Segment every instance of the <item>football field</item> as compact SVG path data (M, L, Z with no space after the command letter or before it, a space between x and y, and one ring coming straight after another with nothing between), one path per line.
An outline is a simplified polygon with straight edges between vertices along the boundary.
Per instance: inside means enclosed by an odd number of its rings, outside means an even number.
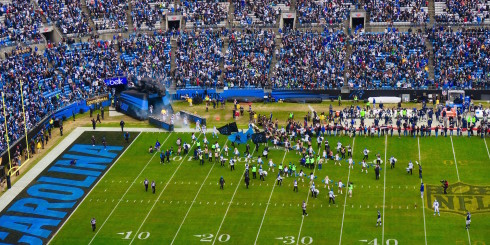
M274 149L270 143L269 157L276 165L294 163L308 175L312 173L316 176L315 183L320 192L317 197L310 196L308 178L285 177L281 185L276 184L278 168L268 174L264 181L250 177L250 185L247 190L244 181L245 159L243 155L245 145L239 145L240 156L233 172L226 161L225 167L214 161L200 165L198 160L193 160L193 154L196 144L192 144L188 155L172 154L170 163L160 164L160 152L148 153L148 147L154 145L157 139L162 143L162 149L177 148L176 142L179 137L184 142L191 143L191 133L146 133L140 133L81 203L51 240L49 244L306 244L376 244L380 245L413 244L490 244L490 170L489 142L477 137L427 137L423 138L401 137L326 137L333 151L338 142L353 147L354 168L349 170L347 161L343 160L341 166L335 166L331 159L320 169L307 169L299 165L300 154L293 150L287 152L282 148ZM374 160L377 153L382 159L380 180L376 180L373 166L367 172L361 172L362 150L369 149L369 163ZM322 181L326 175L334 182L330 184L336 195L335 204L329 203L328 190ZM229 159L234 154L227 136L220 135L218 139L213 139L209 133L206 138L213 144L217 140L220 146L227 144L230 148ZM353 194L350 198L345 187L341 195L335 185L340 181L354 184ZM146 192L143 183L145 179L156 182L156 192L152 193L151 188ZM432 204L436 198L441 206L441 216L434 216ZM471 211L472 222L469 230L465 229L466 211ZM448 194L444 194L440 182L443 178L449 181ZM409 161L415 164L413 175L407 174L406 168ZM257 157L262 154L263 145L258 152L254 152L251 164L257 164ZM308 216L302 216L302 201L307 203ZM398 160L394 169L390 168L389 159L393 156ZM97 229L93 232L89 222L94 217L97 221ZM298 179L299 192L293 192L293 179ZM423 175L420 180L416 161L422 165ZM223 191L219 187L219 178L224 177L225 185ZM425 185L425 192L422 199L420 192L421 180ZM382 225L376 226L378 210L381 214ZM268 160L264 158L264 169L268 169ZM196 133L201 143L204 135ZM316 151L316 137L313 144Z

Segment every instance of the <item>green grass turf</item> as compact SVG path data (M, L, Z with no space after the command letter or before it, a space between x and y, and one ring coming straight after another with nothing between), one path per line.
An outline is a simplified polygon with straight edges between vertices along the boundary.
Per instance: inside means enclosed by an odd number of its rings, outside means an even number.
M178 157L169 164L161 165L158 155L147 154L147 147L159 139L165 149L174 145L178 137L190 143L190 133L142 133L134 143L88 196L54 238L51 244L108 244L199 244L204 243L255 244L339 244L340 238L342 244L424 244L427 238L427 244L469 244L469 233L472 244L490 244L489 193L472 192L470 187L450 188L447 197L433 190L429 199L427 191L423 200L420 195L420 182L416 160L423 165L423 183L440 191L440 180L447 179L452 187L459 180L465 184L489 188L490 182L487 177L490 157L483 139L462 137L446 138L370 137L326 137L333 149L338 141L353 145L354 168L349 171L347 162L342 161L342 166L334 166L331 159L321 170L315 169L316 185L320 192L317 198L310 197L308 180L299 183L299 193L294 193L292 184L295 177L284 178L282 186L275 186L277 167L274 173L270 172L265 181L251 179L250 189L246 189L243 181L244 163L239 161L235 171L230 171L227 161L226 167L206 162L203 167L189 157ZM327 190L321 181L327 174L335 183L341 180L346 184L348 179L354 183L353 197L346 197L347 189L341 194L337 193L337 188L331 185L337 195L336 204L328 204ZM383 161L380 180L376 180L373 167L369 168L368 174L362 173L359 163L362 159L363 148L369 148L369 162L379 153ZM271 149L269 156L277 166L282 163L298 163L299 157L295 151L286 152L282 149ZM463 209L472 210L472 225L468 234L464 227L464 210L460 210L459 200L463 194L466 203ZM157 181L157 194L146 193L142 182L146 178ZM432 203L434 197L441 200L441 216L433 216ZM308 200L307 217L302 218L300 205L303 200ZM413 175L406 174L405 168L410 160L415 164ZM89 222L92 216L97 218L97 233L92 232ZM377 210L381 210L384 226L376 227ZM388 160L392 155L398 159L395 168L391 170ZM226 182L224 190L219 190L218 181L222 175ZM449 210L446 204L452 197L455 210ZM221 146L227 141L226 136L220 136L218 140ZM477 204L477 196L481 197L484 209ZM313 170L297 167L308 174ZM242 154L246 146L241 145L240 150ZM252 161L256 162L257 151ZM206 135L212 143L211 135ZM316 138L313 144L316 151Z

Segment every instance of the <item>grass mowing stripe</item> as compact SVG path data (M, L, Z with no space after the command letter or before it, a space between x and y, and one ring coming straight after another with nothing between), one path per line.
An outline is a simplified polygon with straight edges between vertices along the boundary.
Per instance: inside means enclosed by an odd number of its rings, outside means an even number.
M459 177L459 173L457 163L455 152L454 146L453 143L452 136L450 136L452 148L454 159L454 161L457 173L458 181L459 182L461 182ZM466 229L468 237L469 244L471 245L471 240L469 232L469 229ZM461 197L462 195L462 190L460 189L459 189ZM467 209L465 207L465 203L463 203L463 208Z
M185 159L189 154L201 135L203 133L201 133L197 136L196 140L189 149L185 157L183 157L181 161L177 167L174 171L172 175L169 179L164 187L153 204L143 221L139 227L135 234L139 234L139 233L141 229L144 224L160 198L163 193L175 175L180 168L180 167ZM134 240L137 236L135 235L131 241L130 244L132 244Z
M233 194L226 211L221 223L219 227L217 232L214 237L213 240L212 244L214 245L216 241L216 239L219 233L227 215L230 207L234 199L234 198L239 186L240 186L240 182L241 182L246 170L244 170L244 171L241 176L241 177L236 186L236 188ZM256 148L255 148L250 155L252 157L255 152Z
M486 139L484 138L483 140L485 144L488 156L490 159L490 154L487 143L486 144Z
M304 221L305 216L303 214L302 219L298 235L297 239L297 243L296 244L298 245L300 240L300 237ZM308 204L309 196L309 192L311 191L307 191L307 194L306 205ZM316 176L314 175L317 167L314 167L313 176ZM309 185L309 188L311 188L311 182Z
M267 203L262 220L258 230L256 238L254 244L257 244L257 241L263 224L268 208L273 193L276 185L273 182L273 187ZM288 151L285 148L285 153L281 163L281 165L283 165L285 157L286 156Z
M348 192L348 190L347 190L344 202L344 208L342 218L341 230L340 234L339 245L341 245L343 231L343 227L345 214L346 203ZM347 167L349 167L347 183L349 184L350 176L350 166ZM353 141L352 150L352 154L354 153L355 137L354 137ZM353 158L353 155L352 156Z
M424 228L425 244L427 245L427 239L426 226L425 209L425 205L424 196L422 196L422 206L423 216L424 224ZM420 142L419 138L417 138L418 143L419 163L422 164L421 159ZM421 183L423 183L422 179L421 178Z
M155 156L158 151L155 151L155 152L147 163L140 172L135 179L130 185L129 187L123 195L119 200L116 205L111 211L108 216L97 231L92 238L89 243L89 245L93 242L95 238L102 229L106 223L112 215L124 198L131 188L147 167ZM162 145L168 140L172 133L173 132L171 132L162 144ZM142 134L141 132L138 136ZM136 139L131 143L132 144ZM128 148L126 149L129 149L129 145ZM109 172L108 170L106 173ZM92 188L93 189L96 187Z
M384 178L383 195L383 207L382 230L382 243L380 244L384 244L384 234L385 218L384 220L385 212L385 206L386 188L386 173L387 149L387 141L388 135L386 135L385 138L385 150L384 167Z
M179 233L186 219L194 204L201 190L209 176L211 172L216 164L216 161L215 161L212 166L203 182L202 183L190 206L185 216L172 240L171 244L173 244ZM227 139L223 146L224 146L227 144L228 140L229 139ZM222 152L224 147L219 151Z
M63 223L53 236L51 238L48 244L53 240L58 233L68 221L81 205L90 194L97 186L100 182L111 169L119 160L131 146L138 138L142 133L140 132L128 146L120 155L116 160L110 167L102 176L97 182L90 190L87 194L73 211ZM99 230L101 229L103 225L99 228Z

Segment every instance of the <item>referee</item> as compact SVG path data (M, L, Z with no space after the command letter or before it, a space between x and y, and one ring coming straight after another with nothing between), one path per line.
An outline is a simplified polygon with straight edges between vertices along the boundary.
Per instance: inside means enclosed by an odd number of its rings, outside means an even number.
M93 232L96 230L96 219L94 218L91 219L91 224Z
M152 181L151 186L153 194L155 194L156 188L155 181Z
M149 183L147 179L144 180L145 189L146 193L148 190L148 185Z

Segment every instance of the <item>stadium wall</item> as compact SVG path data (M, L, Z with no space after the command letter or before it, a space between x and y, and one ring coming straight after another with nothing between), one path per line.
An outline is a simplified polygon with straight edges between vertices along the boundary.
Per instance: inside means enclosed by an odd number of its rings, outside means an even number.
M295 102L308 102L308 100L322 99L320 100L337 99L340 94L343 100L353 99L356 94L360 101L372 97L379 97L381 96L400 97L404 94L409 94L412 100L429 94L442 96L442 90L424 90L402 89L397 90L352 90L348 93L341 93L341 90L272 90L271 95L276 101L280 99ZM262 89L229 89L225 90L221 93L217 93L215 89L179 89L173 96L173 100L178 100L187 95L188 96L193 97L197 95L203 98L207 95L212 99L224 98L225 99L244 97L256 100L263 100L268 94ZM490 90L465 90L466 95L475 100L480 100L490 95Z

